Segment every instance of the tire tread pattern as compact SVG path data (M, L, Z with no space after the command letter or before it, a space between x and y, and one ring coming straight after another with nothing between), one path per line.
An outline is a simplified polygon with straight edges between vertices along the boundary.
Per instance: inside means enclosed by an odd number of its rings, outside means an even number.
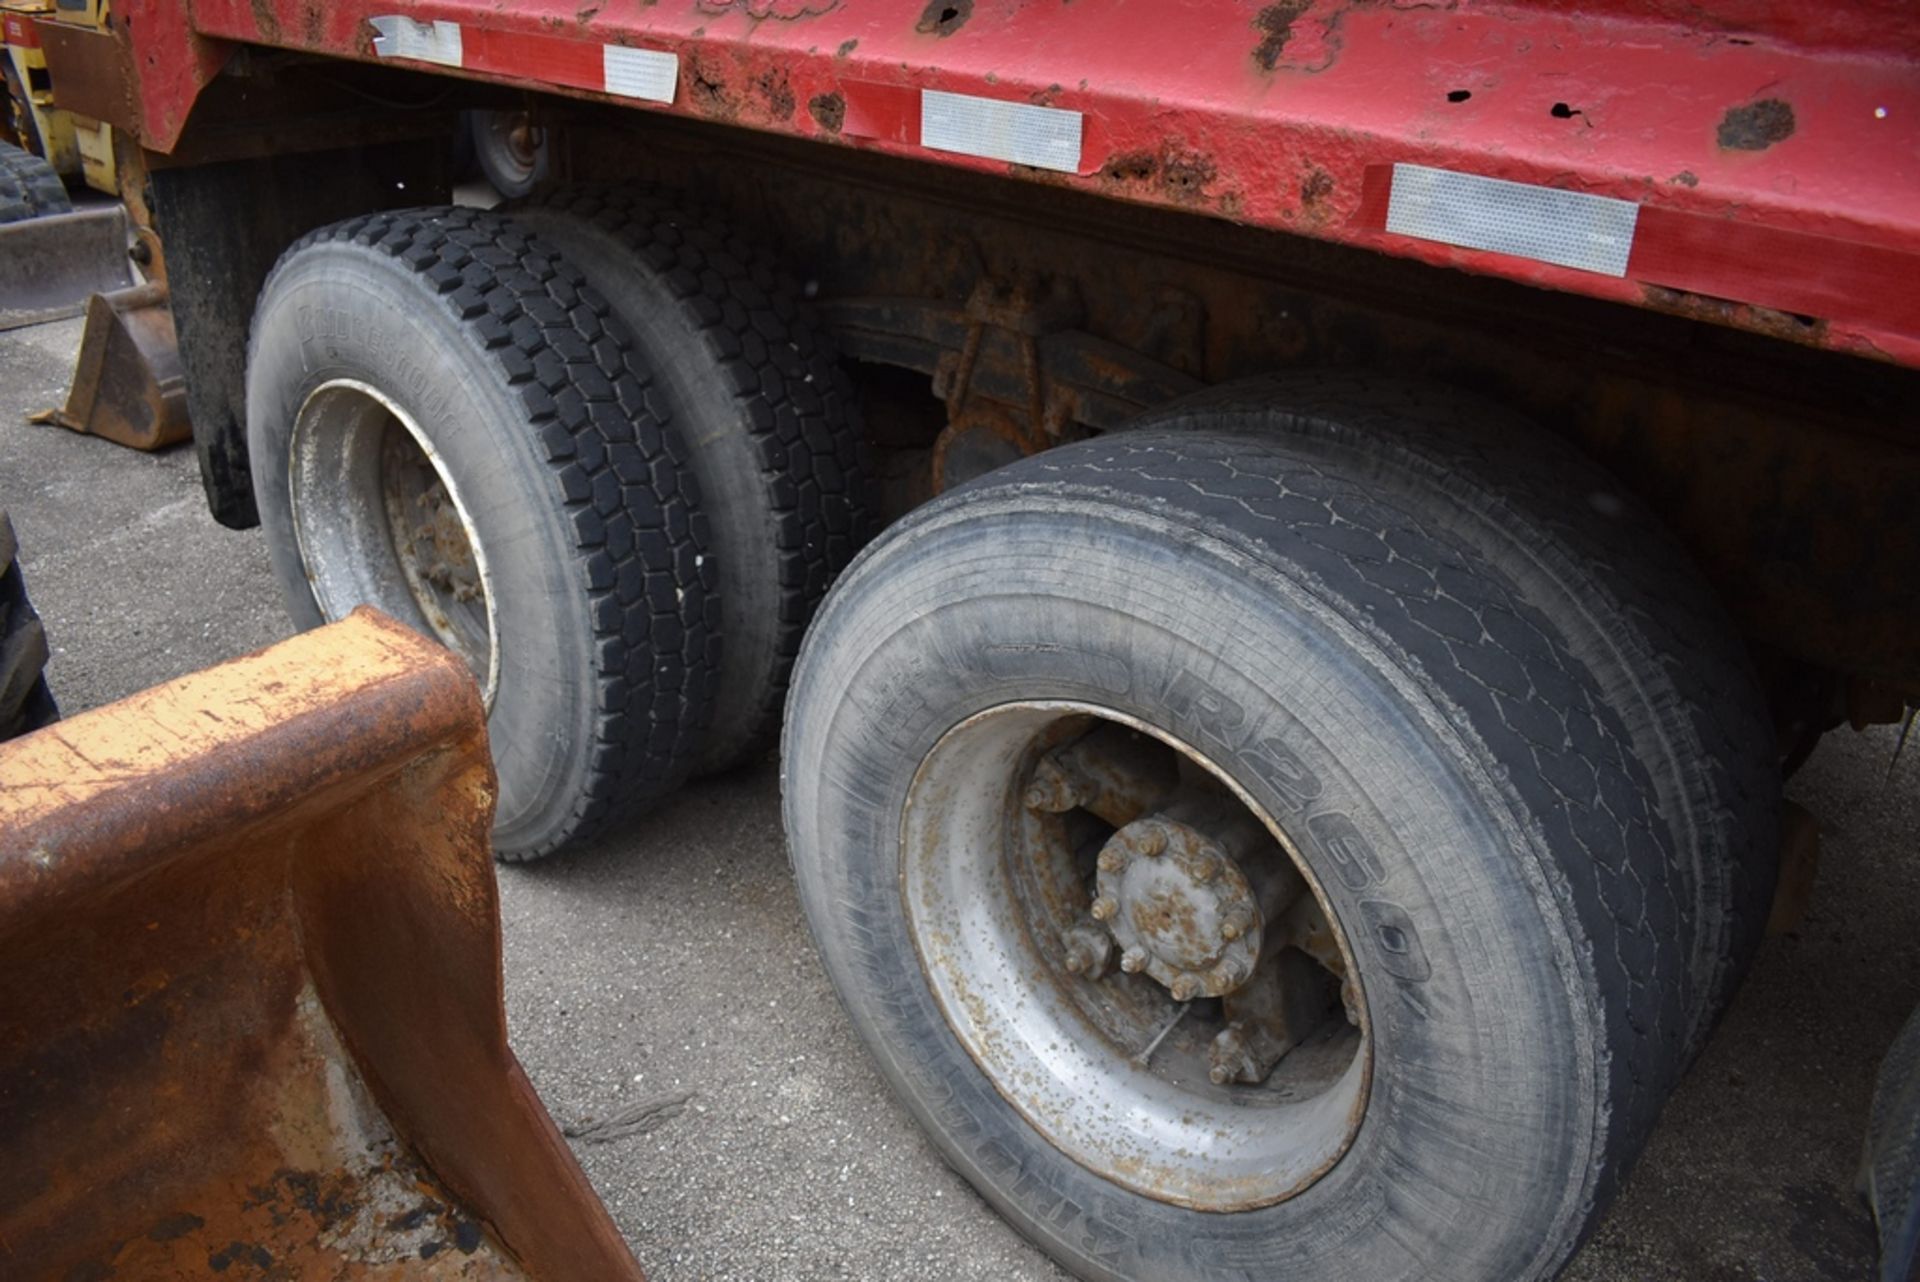
M777 740L788 681L806 629L828 588L874 532L867 464L854 391L823 324L772 254L735 234L722 223L667 194L639 185L583 184L548 188L505 210L532 205L575 216L614 238L675 297L686 332L694 335L731 387L738 421L745 425L759 463L761 487L774 518L778 597L770 604L778 620L774 669L747 675L746 715L715 726L702 768L719 769L765 752ZM744 608L769 608L756 600ZM729 596L721 614L734 607Z
M1766 704L1740 638L1688 555L1653 515L1594 461L1500 406L1433 383L1330 371L1273 375L1222 385L1148 415L1140 426L1234 423L1275 434L1308 450L1354 450L1387 483L1416 494L1505 568L1537 607L1560 621L1633 734L1637 753L1654 783L1671 850L1696 884L1689 1059L1698 1053L1757 950L1771 904L1776 876L1780 774Z
M717 603L697 489L657 391L607 301L557 253L497 214L465 208L425 208L369 214L316 230L291 246L274 275L310 245L347 241L386 255L409 269L494 358L522 407L538 453L543 456L572 527L579 575L595 631L597 726L590 773L569 821L549 841L501 858L532 859L589 836L663 796L686 776L704 732L718 650Z

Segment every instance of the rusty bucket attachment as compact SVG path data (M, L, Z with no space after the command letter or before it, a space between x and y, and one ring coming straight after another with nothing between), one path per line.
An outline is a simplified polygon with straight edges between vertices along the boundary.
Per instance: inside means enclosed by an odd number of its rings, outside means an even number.
M89 298L81 347L65 407L34 416L34 422L52 423L146 452L189 440L191 434L183 369L165 284L147 283Z
M507 1045L497 890L488 842L495 794L480 698L460 661L381 615L361 610L349 620L0 745L0 1275L9 1278L503 1278L641 1280L641 1273Z

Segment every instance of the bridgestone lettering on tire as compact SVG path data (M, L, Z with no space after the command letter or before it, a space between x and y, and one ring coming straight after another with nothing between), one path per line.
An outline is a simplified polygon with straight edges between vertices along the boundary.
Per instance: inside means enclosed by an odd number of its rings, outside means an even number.
M1550 1277L1577 1247L1646 1135L1687 1048L1685 885L1649 805L1653 790L1626 728L1564 636L1498 567L1412 506L1302 451L1249 435L1141 432L1070 446L1015 464L908 517L858 559L822 607L796 670L782 755L785 817L803 906L849 1017L912 1112L979 1191L1064 1265L1085 1278L1164 1282L1292 1277L1359 1280ZM1336 1161L1252 1197L1206 1184L1208 1153L1294 1115L1269 1086L1182 1079L1185 1027L1210 1034L1205 1000L1167 1024L1166 1040L1135 1049L1140 1077L1218 1114L1218 1091L1240 1104L1233 1132L1143 1137L1106 1175L1081 1140L1129 1133L1126 1111L1092 1091L1043 1115L1015 1106L1035 1096L1031 1083L994 1078L1002 1050L963 1042L957 1028L987 1024L1017 1040L1033 1010L993 1011L990 994L1035 981L1056 951L1043 939L948 1006L930 985L956 940L999 927L985 917L958 935L929 936L908 917L918 868L968 862L1005 844L1009 828L985 821L927 847L921 810L954 804L917 786L952 742L1013 706L1085 709L1191 747L1283 832L1345 939L1364 999L1372 1075L1351 1141ZM1023 803L976 778L980 814ZM1211 1212L1140 1190L1160 1186ZM1098 981L1139 985L1144 973Z
M314 626L362 601L379 605L463 653L489 696L489 733L500 783L495 849L505 859L542 856L656 800L686 775L706 728L716 647L714 586L698 495L664 404L611 307L557 251L500 217L468 209L424 209L360 217L310 234L286 253L265 285L253 327L248 370L248 436L254 484L275 567L297 624Z
M853 396L827 337L788 276L710 217L681 209L665 197L630 188L584 186L556 188L503 211L555 246L601 286L626 322L679 428L704 498L719 575L723 644L709 743L701 755L702 769L718 769L767 752L776 739L789 674L806 626L828 586L870 535L867 477Z
M43 159L11 144L0 142L0 224L51 214L72 212L72 204L59 174Z

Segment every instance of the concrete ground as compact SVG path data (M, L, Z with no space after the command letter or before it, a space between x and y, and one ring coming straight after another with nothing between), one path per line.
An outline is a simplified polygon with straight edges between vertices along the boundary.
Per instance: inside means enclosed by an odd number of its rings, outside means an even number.
M787 872L771 765L696 784L636 829L542 865L501 869L513 1042L554 1116L576 1127L644 1103L660 1106L623 1138L577 1141L577 1154L653 1279L1061 1279L948 1169L891 1098L854 1038L815 959ZM1822 871L1809 916L1795 934L1769 940L1742 995L1667 1112L1624 1192L1566 1276L1580 1282L1860 1280L1871 1269L1872 1226L1852 1187L1875 1063L1920 995L1920 868L1912 836L1920 819L1920 749L1891 765L1893 734L1832 736L1788 791L1820 818L1825 834ZM286 636L260 533L225 531L207 517L191 450L150 457L24 420L63 397L80 329L77 320L0 335L0 506L12 509L30 588L52 635L51 685L69 714Z

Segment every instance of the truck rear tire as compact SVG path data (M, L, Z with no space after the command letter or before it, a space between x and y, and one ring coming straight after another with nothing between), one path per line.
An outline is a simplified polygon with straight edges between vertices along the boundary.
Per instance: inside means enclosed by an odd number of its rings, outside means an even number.
M1428 521L1464 539L1506 575L1566 636L1577 658L1598 677L1607 701L1630 730L1637 756L1654 784L1657 812L1691 889L1686 916L1694 944L1689 974L1689 1057L1697 1053L1742 979L1764 933L1777 879L1777 833L1781 780L1769 714L1741 640L1688 556L1649 511L1594 462L1502 407L1434 384L1340 372L1308 372L1259 377L1209 390L1145 415L1139 427L1271 434L1374 484L1390 486Z
M1643 1141L1685 1056L1685 894L1628 731L1564 635L1469 544L1313 454L1256 435L1144 431L1064 447L1014 464L909 516L859 558L822 606L796 670L783 751L784 814L802 903L849 1018L922 1125L981 1193L1062 1264L1089 1279L1178 1282L1293 1276L1356 1279L1549 1277L1569 1258ZM1259 1064L1247 1052L1257 986L1288 1013ZM1251 973L1231 951L1262 930Z
M58 709L45 681L44 669L50 655L43 625L28 599L17 557L17 541L7 513L0 509L0 742L41 728L58 720Z
M687 213L662 197L627 188L583 185L556 189L502 211L565 254L605 291L632 334L687 445L689 465L700 483L720 582L723 646L708 744L700 756L700 769L717 770L766 753L777 738L787 682L805 630L825 591L870 534L862 444L853 398L824 329L812 318L795 282L709 217Z
M448 645L467 660L483 690L499 783L495 852L506 860L543 856L660 797L683 778L704 735L715 655L713 578L696 488L658 392L611 307L559 253L503 218L469 209L420 209L360 217L309 234L284 255L264 286L252 329L247 378L247 425L253 482L272 559L296 624L310 628L371 603Z
M72 212L71 200L59 175L44 159L13 145L0 141L0 224L51 214Z

